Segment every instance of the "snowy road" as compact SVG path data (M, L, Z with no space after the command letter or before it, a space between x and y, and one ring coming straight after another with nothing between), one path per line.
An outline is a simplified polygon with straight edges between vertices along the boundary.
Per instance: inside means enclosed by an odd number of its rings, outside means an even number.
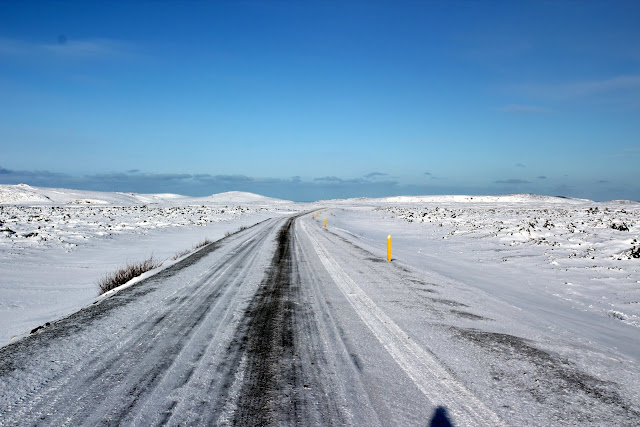
M388 263L306 215L268 220L215 243L170 268L0 350L0 425L83 425L110 424L141 425L290 424L425 425L435 418L459 425L533 424L538 425L578 423L633 425L640 419L636 399L605 373L598 377L582 371L572 360L540 348L535 342L512 335L486 332L491 322L513 321L503 303L472 288L449 290L402 263ZM494 318L476 314L494 310Z

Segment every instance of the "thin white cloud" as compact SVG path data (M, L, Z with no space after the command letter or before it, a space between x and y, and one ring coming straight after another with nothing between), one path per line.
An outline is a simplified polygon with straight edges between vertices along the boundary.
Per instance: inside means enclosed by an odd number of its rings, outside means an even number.
M627 76L621 76L609 79L594 81L582 82L566 85L564 89L569 93L576 96L588 95L594 93L615 90L635 90L640 89L640 75L629 75Z
M27 58L41 58L46 57L74 59L96 59L109 58L121 56L128 56L132 54L131 45L121 41L102 38L75 40L60 39L65 42L40 43L6 38L0 38L0 55Z
M619 149L614 152L613 152L606 154L606 157L611 158L633 158L637 157L640 153L640 147L627 147L625 148Z
M498 111L510 113L525 114L547 114L553 112L546 108L541 107L537 106L525 105L519 105L511 104L506 106L497 108Z
M116 41L104 39L89 40L71 41L62 44L51 44L41 45L41 48L57 56L76 57L99 57L116 56L128 53L124 44Z
M526 180L511 178L512 179L507 179L494 181L494 183L499 184L517 185L524 184L530 184L531 182Z
M379 178L388 177L388 174L386 173L376 172L372 172L367 174L363 177L366 179L374 179Z
M584 97L622 91L640 91L640 73L633 75L626 75L597 80L569 82L554 84L527 84L515 86L515 89L528 95L543 98L563 99Z

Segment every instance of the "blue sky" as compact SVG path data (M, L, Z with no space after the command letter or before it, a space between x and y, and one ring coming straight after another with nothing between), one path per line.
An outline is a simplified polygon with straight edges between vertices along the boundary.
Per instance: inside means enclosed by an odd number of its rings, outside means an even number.
M525 192L606 200L640 198L640 2L494 2L393 2L389 1L305 2L97 2L0 2L0 184L16 183L113 191L166 192L196 195L239 189L295 200L404 194L495 194Z

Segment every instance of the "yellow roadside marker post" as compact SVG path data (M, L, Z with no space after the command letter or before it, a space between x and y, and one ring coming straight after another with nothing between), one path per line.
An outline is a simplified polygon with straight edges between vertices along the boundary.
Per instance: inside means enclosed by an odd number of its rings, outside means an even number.
M391 235L389 234L387 238L387 260L390 261L392 260L392 248Z
M325 216L324 221L324 227L328 226L327 225L327 219Z

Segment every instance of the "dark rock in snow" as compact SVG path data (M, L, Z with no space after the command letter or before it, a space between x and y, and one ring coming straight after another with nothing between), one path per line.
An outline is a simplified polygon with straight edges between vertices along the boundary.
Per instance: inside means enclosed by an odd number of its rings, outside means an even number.
M619 231L629 231L629 229L627 225L624 222L620 224L613 223L611 226L611 228Z

